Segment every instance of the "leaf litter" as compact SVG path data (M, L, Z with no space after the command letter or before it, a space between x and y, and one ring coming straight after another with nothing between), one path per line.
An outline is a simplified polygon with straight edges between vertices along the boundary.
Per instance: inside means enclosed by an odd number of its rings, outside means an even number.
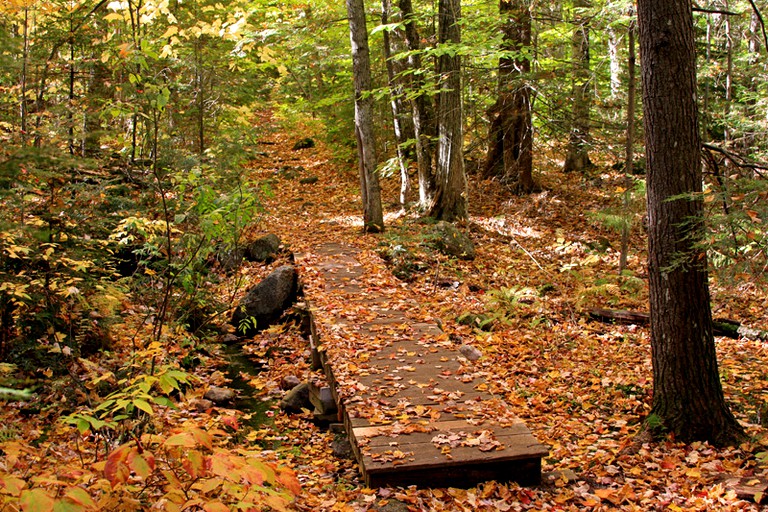
M269 155L257 157L249 166L254 180L269 180L287 160L319 177L315 184L283 179L274 182L259 229L277 233L300 258L302 280L313 293L322 293L322 280L310 267L314 245L333 241L357 247L368 283L390 297L385 309L407 310L409 317L440 326L446 335L436 344L424 347L425 353L439 353L442 347L473 346L483 355L475 361L462 361L460 373L442 378L480 376L499 404L470 414L497 418L509 407L549 449L542 486L532 488L492 481L467 489L395 488L365 489L354 461L332 456L333 434L315 425L310 411L289 415L270 409L271 423L247 427L248 414L220 407L199 411L186 405L200 399L206 386L196 385L180 396L180 409L154 407L154 420L168 450L176 446L213 454L210 470L223 476L236 469L244 480L258 482L267 477L298 494L292 504L275 503L277 509L344 511L384 510L388 503L400 502L409 510L460 511L489 510L760 510L761 494L741 496L732 479L756 486L768 478L768 378L768 348L764 342L718 338L717 346L725 395L752 440L740 446L717 449L705 443L652 442L636 436L649 409L652 389L649 336L645 327L595 324L583 312L589 307L647 309L646 287L600 287L595 283L616 273L618 251L594 252L587 242L614 235L589 220L586 211L595 211L614 200L602 191L582 186L578 177L551 170L542 175L545 192L527 197L510 197L496 182L474 182L470 188L471 221L465 225L479 251L475 261L452 260L431 251L422 234L425 226L414 213L389 213L387 235L362 235L356 167L337 163L321 142L311 150L291 153L292 138L278 129L270 134ZM0 494L17 496L29 485L22 477L31 471L40 485L68 489L68 501L87 507L106 480L97 478L99 469L132 485L159 463L133 444L105 459L105 447L57 423L55 411L45 410L31 417L19 406L8 406L1 412L2 426L15 425L14 441L2 443ZM265 365L262 373L250 380L255 395L267 400L281 396L280 379L290 374L304 380L325 378L311 369L307 343L294 328L257 334L245 347ZM452 448L467 446L495 450L502 444L482 424L472 431L440 432L429 427L434 418L428 407L394 401L366 404L371 419L386 424L394 443L401 432L427 432L448 458ZM385 338L369 337L353 344L338 335L339 330L355 331L359 319L375 319L384 305L349 304L341 294L335 300L334 313L345 322L319 325L322 341L340 352L355 351L358 365L343 369L341 392L352 398L361 385L354 375L372 371L365 359L386 346ZM763 286L712 282L714 314L764 328L768 327L768 296ZM407 282L396 278L379 253L387 243L407 246L422 269ZM645 246L642 231L633 231L629 268L637 277L645 274ZM226 385L226 377L214 367L219 358L213 353L205 357L195 377L210 385ZM82 380L117 382L107 366L89 359L79 366ZM428 396L471 409L472 401L441 389L438 376ZM456 322L464 313L493 314L490 330ZM411 362L385 380L393 396L409 378ZM170 332L162 352L181 359L187 352ZM270 270L248 265L236 277L254 283ZM381 457L395 464L412 456L395 443ZM391 206L398 194L398 183L382 181L384 202ZM189 455L184 470L193 475L206 470L199 455ZM377 327L388 336L409 336L408 324ZM243 455L290 470L290 474L244 463ZM224 297L241 293L230 279L221 284ZM27 503L44 503L47 495L26 492ZM118 357L130 357L128 339ZM125 333L137 330L126 318ZM139 329L138 339L151 334ZM89 390L77 390L87 400ZM77 494L84 487L91 495Z

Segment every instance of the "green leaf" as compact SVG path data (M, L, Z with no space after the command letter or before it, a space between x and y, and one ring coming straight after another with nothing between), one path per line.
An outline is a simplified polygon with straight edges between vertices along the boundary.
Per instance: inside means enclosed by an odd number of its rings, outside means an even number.
M154 412L150 404L144 400L138 398L133 401L134 406L139 409L151 416Z
M48 493L42 489L23 490L20 496L20 502L21 510L25 512L53 512L55 503L53 498Z

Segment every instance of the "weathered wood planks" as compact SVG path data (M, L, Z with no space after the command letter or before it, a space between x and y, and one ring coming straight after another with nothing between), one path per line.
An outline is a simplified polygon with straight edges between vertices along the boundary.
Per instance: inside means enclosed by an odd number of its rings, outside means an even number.
M541 478L541 458L548 453L503 400L489 395L487 381L495 378L462 357L454 343L433 323L427 320L417 301L407 297L407 289L386 286L367 274L358 259L362 254L349 247L327 243L302 258L309 282L316 283L306 289L315 324L315 336L319 337L320 357L366 484L370 487L415 485L425 487L470 486L486 480L516 481L524 485L537 485Z

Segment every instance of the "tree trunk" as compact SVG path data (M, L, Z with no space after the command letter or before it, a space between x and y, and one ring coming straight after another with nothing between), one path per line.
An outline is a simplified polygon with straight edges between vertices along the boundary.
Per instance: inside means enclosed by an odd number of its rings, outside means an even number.
M590 0L574 0L574 30L572 43L573 90L572 88L573 103L571 125L568 147L563 172L582 172L592 167L588 152L590 141L589 131L590 127L590 65L589 42L589 21L584 11L590 7Z
M632 177L634 162L635 105L636 99L636 76L635 23L633 13L631 13L627 32L628 36L628 85L626 135L625 154L625 189L623 197L623 203L625 211L629 212L631 190L634 184ZM625 222L622 226L619 271L619 275L626 269L628 256L630 228L629 223Z
M404 99L404 91L400 80L397 75L399 70L395 68L397 64L393 58L393 47L392 34L387 30L383 30L383 47L389 87L390 103L393 116L393 124L397 146L396 150L401 179L399 202L404 209L411 189L409 171L412 153L408 146L408 141L415 139L413 123L405 114ZM391 0L382 0L382 25L390 24L391 8Z
M353 64L353 71L355 94L355 131L357 142L361 188L364 216L364 230L368 232L381 232L384 228L379 181L376 171L376 161L373 122L373 97L368 93L372 90L368 38L363 0L347 0L346 4L348 13Z
M620 38L618 29L612 25L608 27L608 41L607 39L610 74L610 98L617 101L621 92L621 81L620 77L621 71L621 65L619 55Z
M499 63L499 96L494 106L490 109L491 121L489 136L490 143L484 169L484 176L499 176L503 183L511 184L516 193L530 193L536 188L532 175L532 165L533 133L531 103L531 90L527 81L530 70L530 60L520 53L531 46L531 16L529 3L524 0L500 0L499 9L500 15L503 20L503 37L502 50L517 54L516 58L500 58Z
M408 63L409 67L412 71L411 87L413 92L411 102L416 144L416 153L418 165L419 207L425 211L433 201L436 187L436 180L433 168L436 134L435 116L431 98L425 89L425 82L420 55L421 46L418 32L415 21L411 0L399 0L399 7L404 20L404 28L406 44L409 50Z
M451 221L468 219L467 183L463 161L463 138L461 92L461 59L459 55L446 52L440 55L438 62L438 71L441 79L439 97L438 130L439 135L436 176L437 188L429 215L439 220ZM460 0L439 0L438 10L439 24L438 44L447 46L460 44L460 24L461 17Z
M101 122L99 114L108 95L110 92L107 83L109 76L109 70L105 64L100 60L99 56L94 54L92 57L92 65L87 88L88 92L87 99L87 106L85 114L83 128L84 132L83 149L84 156L95 156L100 151L101 131Z
M647 167L647 197L649 221L649 278L651 317L651 338L654 384L652 410L645 423L651 431L667 430L683 441L705 440L721 446L743 438L743 431L726 404L719 377L713 333L708 284L706 251L701 247L703 210L700 140L696 99L696 74L692 6L689 0L638 0L638 7Z

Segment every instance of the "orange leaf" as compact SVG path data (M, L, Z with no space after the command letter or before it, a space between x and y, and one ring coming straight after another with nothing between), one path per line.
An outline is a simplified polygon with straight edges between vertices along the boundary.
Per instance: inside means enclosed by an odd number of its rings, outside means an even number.
M239 423L236 417L231 415L220 417L223 424L231 428L236 431L240 428Z
M230 512L230 509L220 501L215 501L204 504L202 508L206 512Z
M129 442L119 447L109 454L104 470L105 476L109 481L113 488L119 483L124 483L130 475L130 469L126 462L131 452L137 450Z
M179 446L189 448L194 448L197 444L193 434L190 432L181 432L170 437L165 440L164 445L167 446Z
M212 439L211 435L201 429L197 428L192 428L190 430L195 440L202 446L210 450L213 446Z
M299 481L295 472L289 468L284 467L277 468L276 480L281 484L289 491L293 494L297 496L301 493L301 486Z
M186 457L182 461L182 465L192 479L197 479L204 475L205 469L205 460L201 452L195 450L189 452Z

